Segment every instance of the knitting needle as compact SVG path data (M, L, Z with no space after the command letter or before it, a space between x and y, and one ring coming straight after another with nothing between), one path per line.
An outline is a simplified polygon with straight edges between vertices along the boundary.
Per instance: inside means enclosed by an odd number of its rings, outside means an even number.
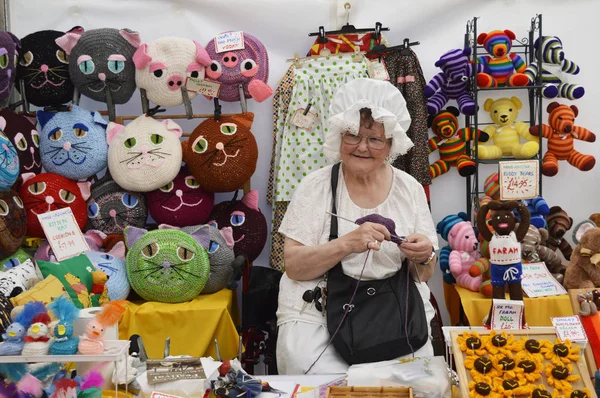
M356 222L342 216L336 214L329 211L326 211L327 214L331 215L343 220L356 224ZM404 237L402 237L392 234L390 234L391 237L400 241L401 242L405 242L408 240Z

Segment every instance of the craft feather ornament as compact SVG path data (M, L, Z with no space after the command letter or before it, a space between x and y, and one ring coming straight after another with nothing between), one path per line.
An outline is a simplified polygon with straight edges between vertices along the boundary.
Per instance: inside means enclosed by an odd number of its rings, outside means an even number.
M123 300L119 301L112 301L102 306L101 312L97 315L87 324L84 335L80 338L78 347L81 354L86 355L96 355L104 352L104 334L108 328L116 324L126 309L127 302Z
M24 305L23 310L16 316L3 335L4 342L0 344L0 356L5 356L20 355L23 349L25 342L24 338L28 329L32 323L35 316L39 310L39 305L35 302L31 302Z
M79 340L79 336L73 336L74 330L73 324L79 315L79 310L70 300L63 296L60 296L48 306L58 321L53 327L53 331L54 339L48 352L52 355L73 355L77 353Z
M48 326L51 321L51 319L44 304L40 302L34 302L36 312L31 324L28 329L24 338L25 342L22 353L25 356L34 356L47 355L51 344Z

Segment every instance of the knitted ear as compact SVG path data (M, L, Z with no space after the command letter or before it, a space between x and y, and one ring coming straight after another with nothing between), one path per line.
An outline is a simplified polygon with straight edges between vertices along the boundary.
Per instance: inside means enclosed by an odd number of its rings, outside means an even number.
M481 45L483 45L485 40L487 37L487 33L481 33L477 38L477 43Z
M571 109L574 113L574 117L577 117L578 115L578 109L575 105L571 105L570 107Z
M96 250L100 250L102 248L104 240L107 237L105 233L101 231L97 230L89 230L85 232L84 237L89 246L90 242L91 244L90 248L94 246L95 246Z
M551 113L552 111L560 106L561 106L561 104L557 102L551 102L547 107L547 113Z
M170 119L166 119L161 122L162 124L166 126L167 130L173 133L177 138L181 137L183 133L181 127Z
M190 236L199 243L205 248L208 248L210 244L210 237L209 226L207 225L202 225L198 227L193 231L189 233Z
M471 48L469 47L465 47L462 52L463 54L464 55L468 57L471 55Z
M133 60L136 68L139 69L143 69L152 61L152 57L148 55L147 50L148 47L147 44L141 44L143 45L139 46L133 56Z
M490 111L492 106L494 102L494 99L490 98L489 98L485 101L484 105L484 109L487 113L488 112Z
M24 173L21 175L22 181L23 184L29 180L35 177L37 175L34 173Z
M6 32L11 38L15 44L18 52L21 48L21 43L19 39L12 33L10 32Z
M43 129L48 122L58 113L54 112L48 112L41 110L40 110L36 112L37 118L41 128Z
M123 130L124 130L125 126L117 123L111 122L109 122L107 126L107 142L110 146L112 144L111 143L115 137L117 135Z
M72 50L78 42L82 35L83 31L76 30L78 31L73 31L66 34L60 37L55 40L56 44L60 47L69 55L71 54Z
M522 103L520 99L514 96L510 99L517 108L517 109L521 109L522 107Z
M99 112L92 112L93 120L95 123L106 127L108 124L108 123L102 116Z
M258 211L260 210L258 204L259 195L257 190L250 190L242 199L242 203L249 207L251 209Z
M247 113L239 114L232 116L232 119L236 121L239 125L243 125L245 127L250 130L251 129L254 117L254 113L249 112L245 112Z
M122 37L130 43L133 47L137 48L139 47L141 43L141 39L139 33L131 30L129 29L121 29L119 32Z
M233 229L230 227L224 227L219 231L221 235L224 239L228 247L233 248L235 243L233 236Z
M81 181L76 184L79 186L82 196L83 199L86 200L91 196L91 182L87 181Z
M597 227L596 225L593 221L589 220L585 220L578 224L572 234L573 240L576 244L579 244L583 235L588 231Z
M212 62L208 53L203 46L201 46L198 42L194 41L194 43L196 47L196 61L200 64L206 67L210 66Z
M158 229L175 229L179 230L180 228L176 226L174 226L167 224L160 224L159 226L158 224Z
M446 111L452 114L456 117L458 117L460 114L460 112L456 107L452 106L448 106L446 109Z
M144 235L148 232L147 230L140 228L129 226L127 226L124 231L125 241L127 248L131 248L135 243L138 240Z
M124 261L125 259L126 252L125 243L123 242L117 242L113 247L108 253Z
M509 30L504 30L504 33L508 36L510 40L515 40L516 36L515 36L514 32L513 32Z

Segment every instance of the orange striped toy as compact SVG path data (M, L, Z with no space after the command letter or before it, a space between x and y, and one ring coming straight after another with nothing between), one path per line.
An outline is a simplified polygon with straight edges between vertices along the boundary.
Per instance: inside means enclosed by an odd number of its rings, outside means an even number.
M559 160L566 160L572 165L582 171L590 171L595 165L595 158L590 155L586 155L579 152L574 149L574 139L590 142L595 142L596 138L595 134L585 128L575 125L575 118L578 114L578 108L573 105L569 106L560 104L557 102L553 102L548 105L547 110L549 114L548 121L549 125L543 124L541 131L542 136L548 140L548 150L543 156L542 174L548 176L553 176L557 174L559 170ZM539 126L531 126L530 133L535 136L539 136L540 132Z

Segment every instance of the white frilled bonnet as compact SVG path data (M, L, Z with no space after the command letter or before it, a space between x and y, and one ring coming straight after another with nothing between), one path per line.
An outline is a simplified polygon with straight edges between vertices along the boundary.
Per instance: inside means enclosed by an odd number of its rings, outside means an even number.
M357 135L360 127L360 109L369 108L375 121L384 124L385 137L392 140L389 158L394 159L400 155L406 154L414 145L406 133L411 124L411 120L405 100L399 90L390 83L386 81L364 78L360 78L342 85L335 94L330 106L330 112L328 130L325 134L324 153L330 162L336 162L340 160L340 147L342 133L347 132Z

